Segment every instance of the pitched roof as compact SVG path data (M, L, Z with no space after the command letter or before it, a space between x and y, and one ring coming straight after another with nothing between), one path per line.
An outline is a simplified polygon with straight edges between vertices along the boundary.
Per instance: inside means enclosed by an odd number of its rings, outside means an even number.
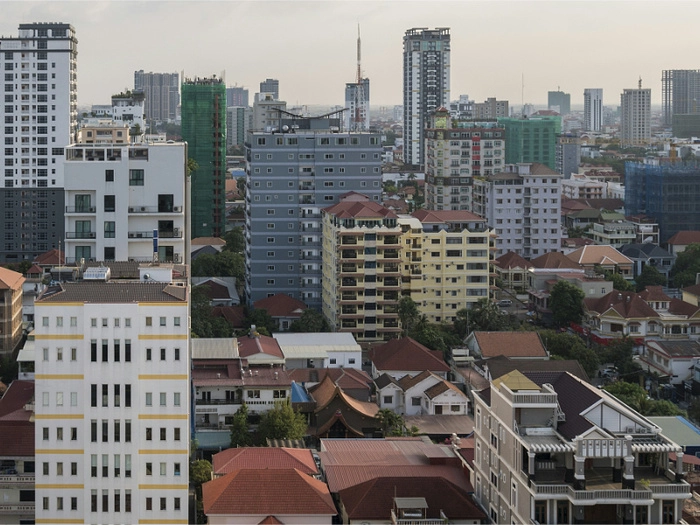
M339 218L399 218L393 211L379 203L369 200L364 201L342 200L336 204L323 209L324 212Z
M638 259L661 258L673 258L672 254L666 250L655 244L649 243L640 244L636 243L620 246L619 250L622 254L630 258Z
M22 284L25 280L24 276L20 273L13 271L3 267L0 267L0 290L18 290L22 288Z
M390 384L393 384L399 388L399 384L393 377L386 373L384 373L374 380L375 385L378 390L380 390L384 388Z
M256 335L252 337L247 335L238 338L239 356L245 358L258 354L267 354L267 355L283 359L285 358L277 342L273 337L262 335Z
M501 355L488 359L480 360L475 362L475 366L481 368L488 367L491 379L496 379L514 370L524 373L532 371L563 372L567 372L587 382L589 378L579 361L554 359L546 360L533 360L511 359L509 357ZM476 373L479 378L484 378Z
M476 506L467 492L449 481L441 477L420 477L416 478L391 476L375 478L340 491L339 496L350 520L386 520L389 512L394 506L394 497L424 498L428 506L426 513L426 519L440 519L442 510L449 520L482 520L487 516Z
M531 266L538 268L556 269L561 268L580 269L581 265L567 257L567 256L560 252L549 252L531 260Z
M217 306L212 308L212 317L222 317L231 324L233 328L245 328L245 306Z
M9 386L0 400L0 456L7 457L35 457L33 410L26 410L25 406L31 402L34 396L34 381L15 380Z
M298 383L321 382L325 377L329 376L333 382L343 390L358 389L369 389L372 382L371 377L364 371L351 368L306 368L304 369L294 369L288 370L289 377Z
M612 310L625 319L634 318L658 318L659 314L637 293L628 291L622 292L614 290L609 293L599 298L583 298L584 309L599 314Z
M644 290L638 293L640 297L647 301L670 301L671 297L664 293L663 286L658 285L654 286L646 286Z
M509 389L514 392L522 390L539 390L538 385L533 382L520 372L518 370L514 370L492 381L492 387L500 390L501 385L505 385Z
M438 380L438 376L429 371L424 371L420 373L412 376L407 375L399 379L398 383L401 388L405 391L409 389L418 384L424 380L430 377L434 377Z
M700 231L679 231L671 237L668 241L668 245L687 245L695 243L700 243Z
M258 300L253 304L253 308L266 310L270 316L274 318L281 317L301 317L302 312L309 307L303 302L293 298L286 294L280 293Z
M201 245L218 246L222 246L226 244L226 241L221 238L217 237L199 237L197 238L191 239L190 243L197 246Z
M296 469L240 469L202 485L203 494L204 511L208 516L225 515L265 515L278 516L282 515L335 516L337 512L326 484Z
M425 394L428 398L433 399L438 396L449 390L456 392L462 397L466 398L467 396L458 388L450 382L446 380L441 380L441 381L432 386L425 390Z
M392 339L383 345L372 348L370 352L370 357L376 369L381 371L394 370L398 371L402 370L420 372L428 370L434 372L446 372L450 370L449 366L445 363L441 352L431 350L409 337L397 339Z
M473 333L481 352L482 357L486 358L504 355L512 358L533 357L547 357L547 353L537 332L491 332L475 331Z
M494 263L499 267L505 269L519 268L526 269L533 265L518 254L510 251L495 260Z
M204 291L206 296L211 300L227 300L231 299L231 295L227 286L213 279L211 279L195 285L195 287L201 287Z
M632 265L632 261L613 247L609 245L590 245L577 249L566 256L573 261L577 262L582 265L594 265L627 264Z
M422 208L412 213L412 216L421 221L421 223L438 223L440 224L452 222L485 222L485 219L471 212L464 210L429 210Z
M51 266L56 265L62 264L65 260L65 254L57 249L53 249L39 255L35 258L33 262L39 265Z
M310 390L310 393L317 402L316 412L320 411L326 407L336 397L340 398L342 402L353 410L364 416L372 418L376 417L379 408L376 403L359 401L344 393L342 389L333 383L330 377L326 376L322 382L313 389Z
M46 288L35 302L70 302L104 304L150 302L184 302L187 297L187 288L183 286L178 286L160 282L135 282L113 281L107 282L87 281L79 282L63 282L58 285Z
M241 448L230 448L218 453L213 456L213 470L215 474L223 474L242 469L296 469L306 474L311 475L317 474L318 470L310 449L263 447L243 447Z

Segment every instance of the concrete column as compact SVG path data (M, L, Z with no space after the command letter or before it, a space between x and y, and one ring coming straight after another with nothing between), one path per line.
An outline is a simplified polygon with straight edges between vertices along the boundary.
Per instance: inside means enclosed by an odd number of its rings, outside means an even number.
M578 456L574 456L574 490L586 490L585 475L585 457Z
M535 479L535 453L533 452L528 451L528 477L531 481Z
M635 489L634 466L634 456L625 456L624 461L624 469L622 479L622 489Z
M679 482L683 479L684 475L683 466L683 461L684 453L680 451L676 452L677 457L676 466L675 481Z

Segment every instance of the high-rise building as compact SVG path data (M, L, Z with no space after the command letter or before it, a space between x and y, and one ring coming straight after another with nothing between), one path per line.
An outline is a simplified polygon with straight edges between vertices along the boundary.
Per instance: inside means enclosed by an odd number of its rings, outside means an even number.
M651 89L641 87L642 83L640 78L638 89L625 89L621 95L621 115L620 138L622 147L631 146L643 146L649 144L651 137L651 127L650 123L651 109Z
M179 73L160 73L146 72L140 70L134 72L134 90L143 92L145 96L145 116L148 121L163 122L174 122L177 118L177 108L180 103L179 78Z
M625 215L646 215L655 219L659 225L662 244L679 231L692 230L700 230L700 188L697 182L700 177L700 166L695 162L684 163L680 161L660 160L648 160L643 163L627 162L625 168Z
M497 100L493 96L482 103L474 103L473 110L473 118L477 120L494 119L502 117L509 117L509 102L506 100Z
M497 119L499 126L505 128L506 152L506 163L510 164L525 163L537 163L546 165L551 169L556 169L556 140L561 131L561 116L533 116L528 118L520 118L510 117Z
M581 161L581 141L579 137L568 134L557 137L555 167L555 171L563 175L564 179L569 179L573 173L578 173L578 169Z
M431 117L426 131L425 146L426 151L425 172L425 208L432 210L471 210L473 177L492 175L501 171L505 163L505 131L494 122L462 121L452 121L446 110L438 110Z
M186 281L173 281L173 268L161 265L140 268L140 280L110 282L107 268L86 269L83 281L62 283L48 288L35 302L37 357L35 361L35 387L36 523L137 523L141 522L188 523L190 375L188 309L188 289Z
M560 115L564 116L570 114L570 94L559 90L555 91L548 91L548 109L557 111Z
M233 87L226 87L226 103L227 107L237 106L238 107L249 107L249 92L247 88L235 86Z
M251 130L256 131L271 131L279 126L279 122L283 115L282 112L287 110L287 105L286 101L281 101L274 97L273 93L256 93L254 97L254 105L253 105Z
M5 82L0 87L5 104L0 105L0 117L4 122L4 146L0 151L0 163L4 168L4 183L0 185L0 205L4 213L0 221L0 262L17 262L33 259L38 255L58 246L63 236L63 220L64 193L63 162L64 148L77 138L77 42L74 27L63 23L28 23L19 25L18 37L0 37L0 68L4 73Z
M546 253L559 250L561 241L561 208L560 187L561 175L543 164L521 163L516 165L506 165L501 173L475 180L473 191L474 195L473 208L474 213L485 218L488 224L496 230L496 258L511 250L526 259L535 258Z
M220 78L204 78L186 79L182 85L182 139L188 143L188 158L194 160L198 166L191 172L191 224L190 239L201 237L219 237L225 234L226 115L226 86Z
M65 177L66 212L65 217L65 253L67 262L78 262L82 259L105 261L153 261L156 254L158 261L183 262L188 251L185 223L185 193L186 147L184 143L124 144L76 144L66 148Z
M584 127L585 131L599 132L602 128L603 118L603 90L599 88L586 88L584 91Z
M251 107L246 106L229 106L227 109L227 147L244 146L245 140L250 124L252 113Z
M307 303L310 307L321 308L322 246L321 209L339 202L341 195L354 191L368 196L378 202L381 195L381 146L379 134L369 133L338 133L329 128L339 126L339 119L299 118L287 122L279 121L276 127L281 130L287 127L289 133L249 131L246 146L246 289L248 303L282 292Z
M279 80L269 78L264 81L260 82L260 93L269 93L273 94L275 100L279 99Z
M422 28L414 28L406 31L403 40L403 65L404 79L403 90L404 112L404 163L412 165L424 165L424 132L430 113L440 107L448 107L450 98L450 35L449 28L437 28L433 30Z
M696 114L700 113L700 70L664 70L662 73L662 100L663 122L666 127L672 125L674 115L681 115Z

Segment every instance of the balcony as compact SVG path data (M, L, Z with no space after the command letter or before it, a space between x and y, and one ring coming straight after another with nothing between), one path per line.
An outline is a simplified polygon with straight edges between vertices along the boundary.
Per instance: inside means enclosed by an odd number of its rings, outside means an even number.
M243 398L234 398L232 399L198 399L194 402L197 406L220 405L239 405L243 403Z
M178 214L182 213L182 206L160 206L128 206L128 212L132 214L152 214L154 213L167 214L169 213Z
M182 232L179 227L172 230L168 230L158 231L158 237L162 239L182 238ZM128 239L153 239L153 231L151 230L149 231L128 231Z
M96 207L90 206L81 206L77 207L65 206L65 214L96 214Z
M35 504L32 502L20 502L16 503L6 503L0 504L0 515L7 514L28 514L33 515L35 511Z
M96 237L96 232L66 232L65 237L66 235L66 239L95 239Z

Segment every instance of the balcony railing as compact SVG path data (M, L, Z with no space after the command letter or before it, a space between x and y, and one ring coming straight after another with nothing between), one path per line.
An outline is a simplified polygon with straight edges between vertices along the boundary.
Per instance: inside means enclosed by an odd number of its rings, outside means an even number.
M33 515L35 511L35 504L28 502L23 502L19 503L10 503L0 504L0 514L15 514L24 513Z
M96 213L96 207L92 206L77 206L79 207L71 206L65 206L65 213L84 214L92 214Z
M160 231L158 233L159 238L163 239L172 238L182 238L182 233L179 227L172 230L168 230ZM153 238L153 230L147 231L129 231L127 236L131 239L148 239Z
M66 235L66 239L95 239L96 237L96 232L66 232L65 237Z
M237 405L243 403L243 398L237 399L197 399L195 402L196 405Z
M129 206L128 209L129 213L182 213L182 206Z

